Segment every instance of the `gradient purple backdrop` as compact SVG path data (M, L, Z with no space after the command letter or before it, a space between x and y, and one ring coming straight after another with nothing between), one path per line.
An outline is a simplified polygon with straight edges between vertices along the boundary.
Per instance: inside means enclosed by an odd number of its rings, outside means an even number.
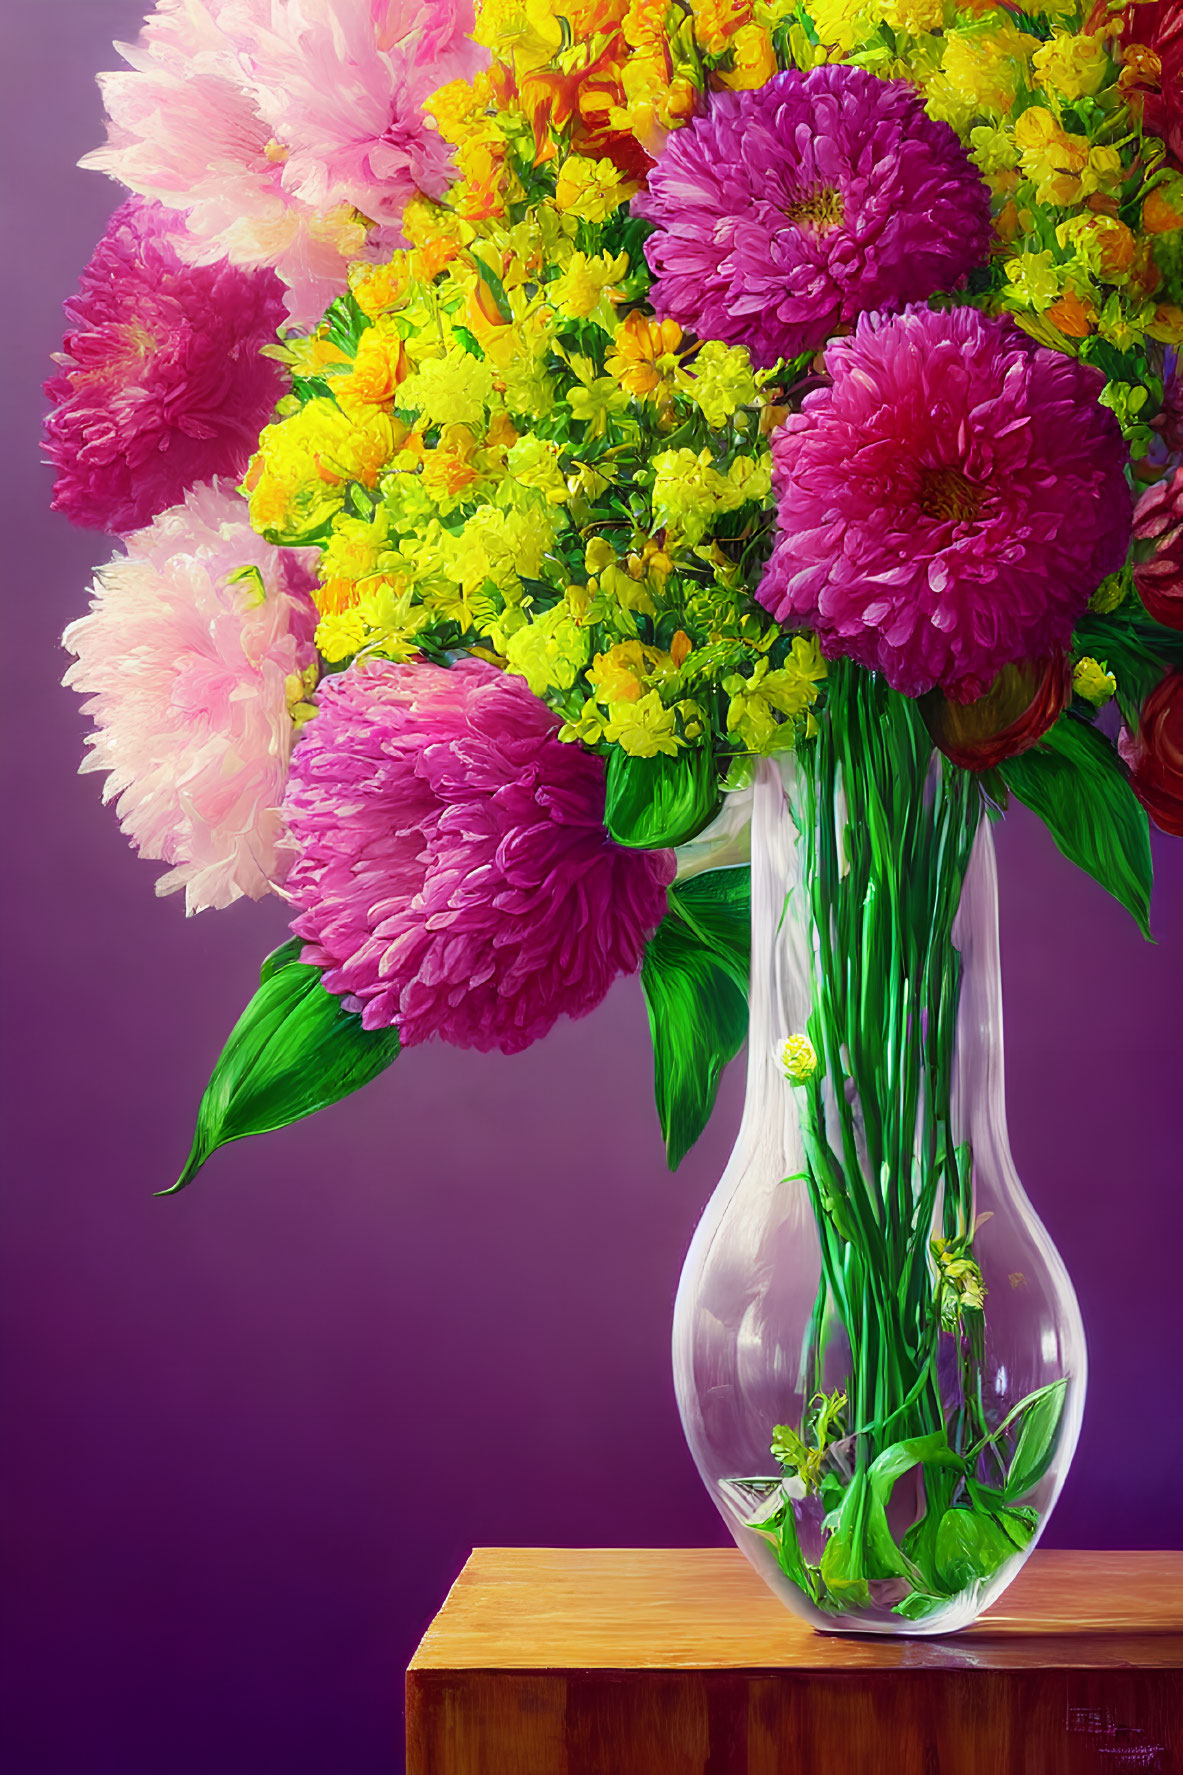
M75 776L84 728L56 643L109 544L48 513L50 474L38 464L39 383L61 335L60 311L118 193L73 162L101 136L94 72L114 65L109 41L136 35L140 0L8 0L3 78L7 161L4 453L5 952L6 1657L6 1775L380 1775L400 1767L402 1667L472 1543L701 1545L726 1539L683 1445L669 1376L668 1329L680 1260L738 1126L743 1067L725 1079L715 1122L675 1179L666 1173L650 1097L651 1063L639 984L620 982L600 1011L515 1059L418 1049L358 1097L282 1134L227 1149L183 1198L152 1200L179 1168L207 1070L283 923L279 904L184 919L180 901L153 897L154 868L132 857L94 779ZM1046 1543L1083 1546L1178 1546L1180 1154L1180 985L1183 978L1183 844L1158 843L1154 949L1113 902L1058 857L1042 828L1020 811L999 834L1012 1138L1020 1171L1075 1280L1089 1333L1092 1375L1083 1440Z

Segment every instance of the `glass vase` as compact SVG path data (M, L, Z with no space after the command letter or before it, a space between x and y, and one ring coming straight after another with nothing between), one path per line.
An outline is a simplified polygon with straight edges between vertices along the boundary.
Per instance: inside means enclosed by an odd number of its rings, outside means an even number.
M787 1605L822 1630L931 1635L966 1627L1007 1586L1035 1546L1065 1477L1079 1431L1087 1372L1083 1328L1070 1278L1015 1173L1006 1131L996 877L992 840L977 779L934 755L915 706L859 670L832 669L822 730L785 760L760 762L753 794L751 1003L746 1105L736 1145L687 1255L676 1303L673 1345L678 1404L696 1465L740 1548Z

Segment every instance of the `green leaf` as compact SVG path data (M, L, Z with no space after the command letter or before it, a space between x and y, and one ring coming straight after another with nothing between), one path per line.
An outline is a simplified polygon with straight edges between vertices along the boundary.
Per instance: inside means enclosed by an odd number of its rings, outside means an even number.
M834 1600L843 1608L865 1607L869 1603L868 1574L865 1561L863 1529L867 1474L861 1471L856 1474L847 1491L835 1530L826 1543L820 1562L820 1576Z
M660 753L651 758L633 757L618 746L612 746L607 763L605 824L614 840L631 848L666 848L686 843L703 829L716 814L721 796L713 752L709 746L682 747L673 757Z
M866 1531L869 1576L877 1578L906 1577L914 1583L920 1575L916 1567L901 1551L891 1534L885 1513L896 1481L913 1466L945 1464L962 1469L965 1463L949 1446L945 1431L941 1430L922 1437L907 1439L892 1445L879 1455L869 1468Z
M778 1562L785 1575L813 1600L817 1601L817 1587L811 1568L806 1564L800 1545L791 1501L786 1497L775 1514L762 1521L751 1521L745 1525L769 1541L776 1551Z
M319 969L298 962L299 942L284 944L263 962L260 987L235 1026L215 1066L199 1107L195 1136L187 1162L175 1185L159 1194L171 1194L185 1187L217 1148L248 1136L276 1130L331 1104L362 1086L393 1062L400 1049L396 1030L365 1031L359 1016L344 1009L340 998L326 990Z
M269 978L283 969L298 962L303 946L302 939L293 937L267 956L261 965L260 972L260 985L265 984Z
M918 1591L913 1591L894 1606L893 1612L909 1620L919 1620L924 1619L948 1604L949 1598L945 1595L932 1595Z
M1014 1453L1009 1466L1004 1489L1007 1500L1012 1503L1027 1493L1045 1474L1054 1454L1057 1432L1063 1409L1067 1385L1066 1379L1061 1379L1033 1396L1024 1412Z
M1017 1552L1016 1545L992 1516L961 1507L946 1510L938 1526L936 1540L936 1561L939 1576L952 1593L956 1593L992 1575Z
M670 890L671 909L647 947L641 973L654 1051L655 1097L670 1168L675 1170L709 1121L723 1067L737 1054L746 1037L749 927L746 902L751 892L747 869L730 869L706 873Z
M751 868L744 865L705 871L669 888L669 901L704 944L716 951L746 992L749 974L751 918Z
M1130 786L1128 774L1114 747L1094 728L1070 715L1064 716L1035 748L1003 762L998 768L1009 790L1043 820L1060 850L1126 906L1148 939L1152 868L1148 818Z

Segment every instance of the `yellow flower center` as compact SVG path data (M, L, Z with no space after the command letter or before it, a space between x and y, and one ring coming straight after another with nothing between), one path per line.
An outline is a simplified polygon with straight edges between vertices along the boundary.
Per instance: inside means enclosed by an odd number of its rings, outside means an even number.
M801 227L810 227L820 232L830 231L840 226L844 219L844 201L840 192L832 186L819 186L797 201L789 204L784 211L787 218Z
M965 523L973 521L978 515L985 496L985 489L973 482L956 466L926 468L921 472L919 501L922 512L929 517Z

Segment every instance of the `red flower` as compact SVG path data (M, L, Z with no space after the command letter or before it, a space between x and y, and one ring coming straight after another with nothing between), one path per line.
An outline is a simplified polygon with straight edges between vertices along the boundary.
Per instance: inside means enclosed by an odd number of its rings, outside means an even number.
M1174 671L1167 674L1143 704L1137 736L1123 734L1118 747L1130 769L1132 787L1155 824L1164 832L1183 837L1183 671Z
M1144 130L1162 138L1167 148L1168 160L1183 169L1183 0L1151 0L1128 7L1122 39L1126 64L1120 81L1132 115L1140 121Z
M1059 655L1047 660L1009 665L999 672L985 695L967 704L952 702L938 689L918 698L920 711L935 745L957 765L981 772L1032 747L1054 723L1070 701L1072 673L1068 655Z
M1134 533L1137 539L1155 541L1154 553L1134 568L1135 585L1148 614L1159 623L1174 629L1183 629L1183 468L1179 468L1171 478L1152 485L1142 495L1135 510Z

